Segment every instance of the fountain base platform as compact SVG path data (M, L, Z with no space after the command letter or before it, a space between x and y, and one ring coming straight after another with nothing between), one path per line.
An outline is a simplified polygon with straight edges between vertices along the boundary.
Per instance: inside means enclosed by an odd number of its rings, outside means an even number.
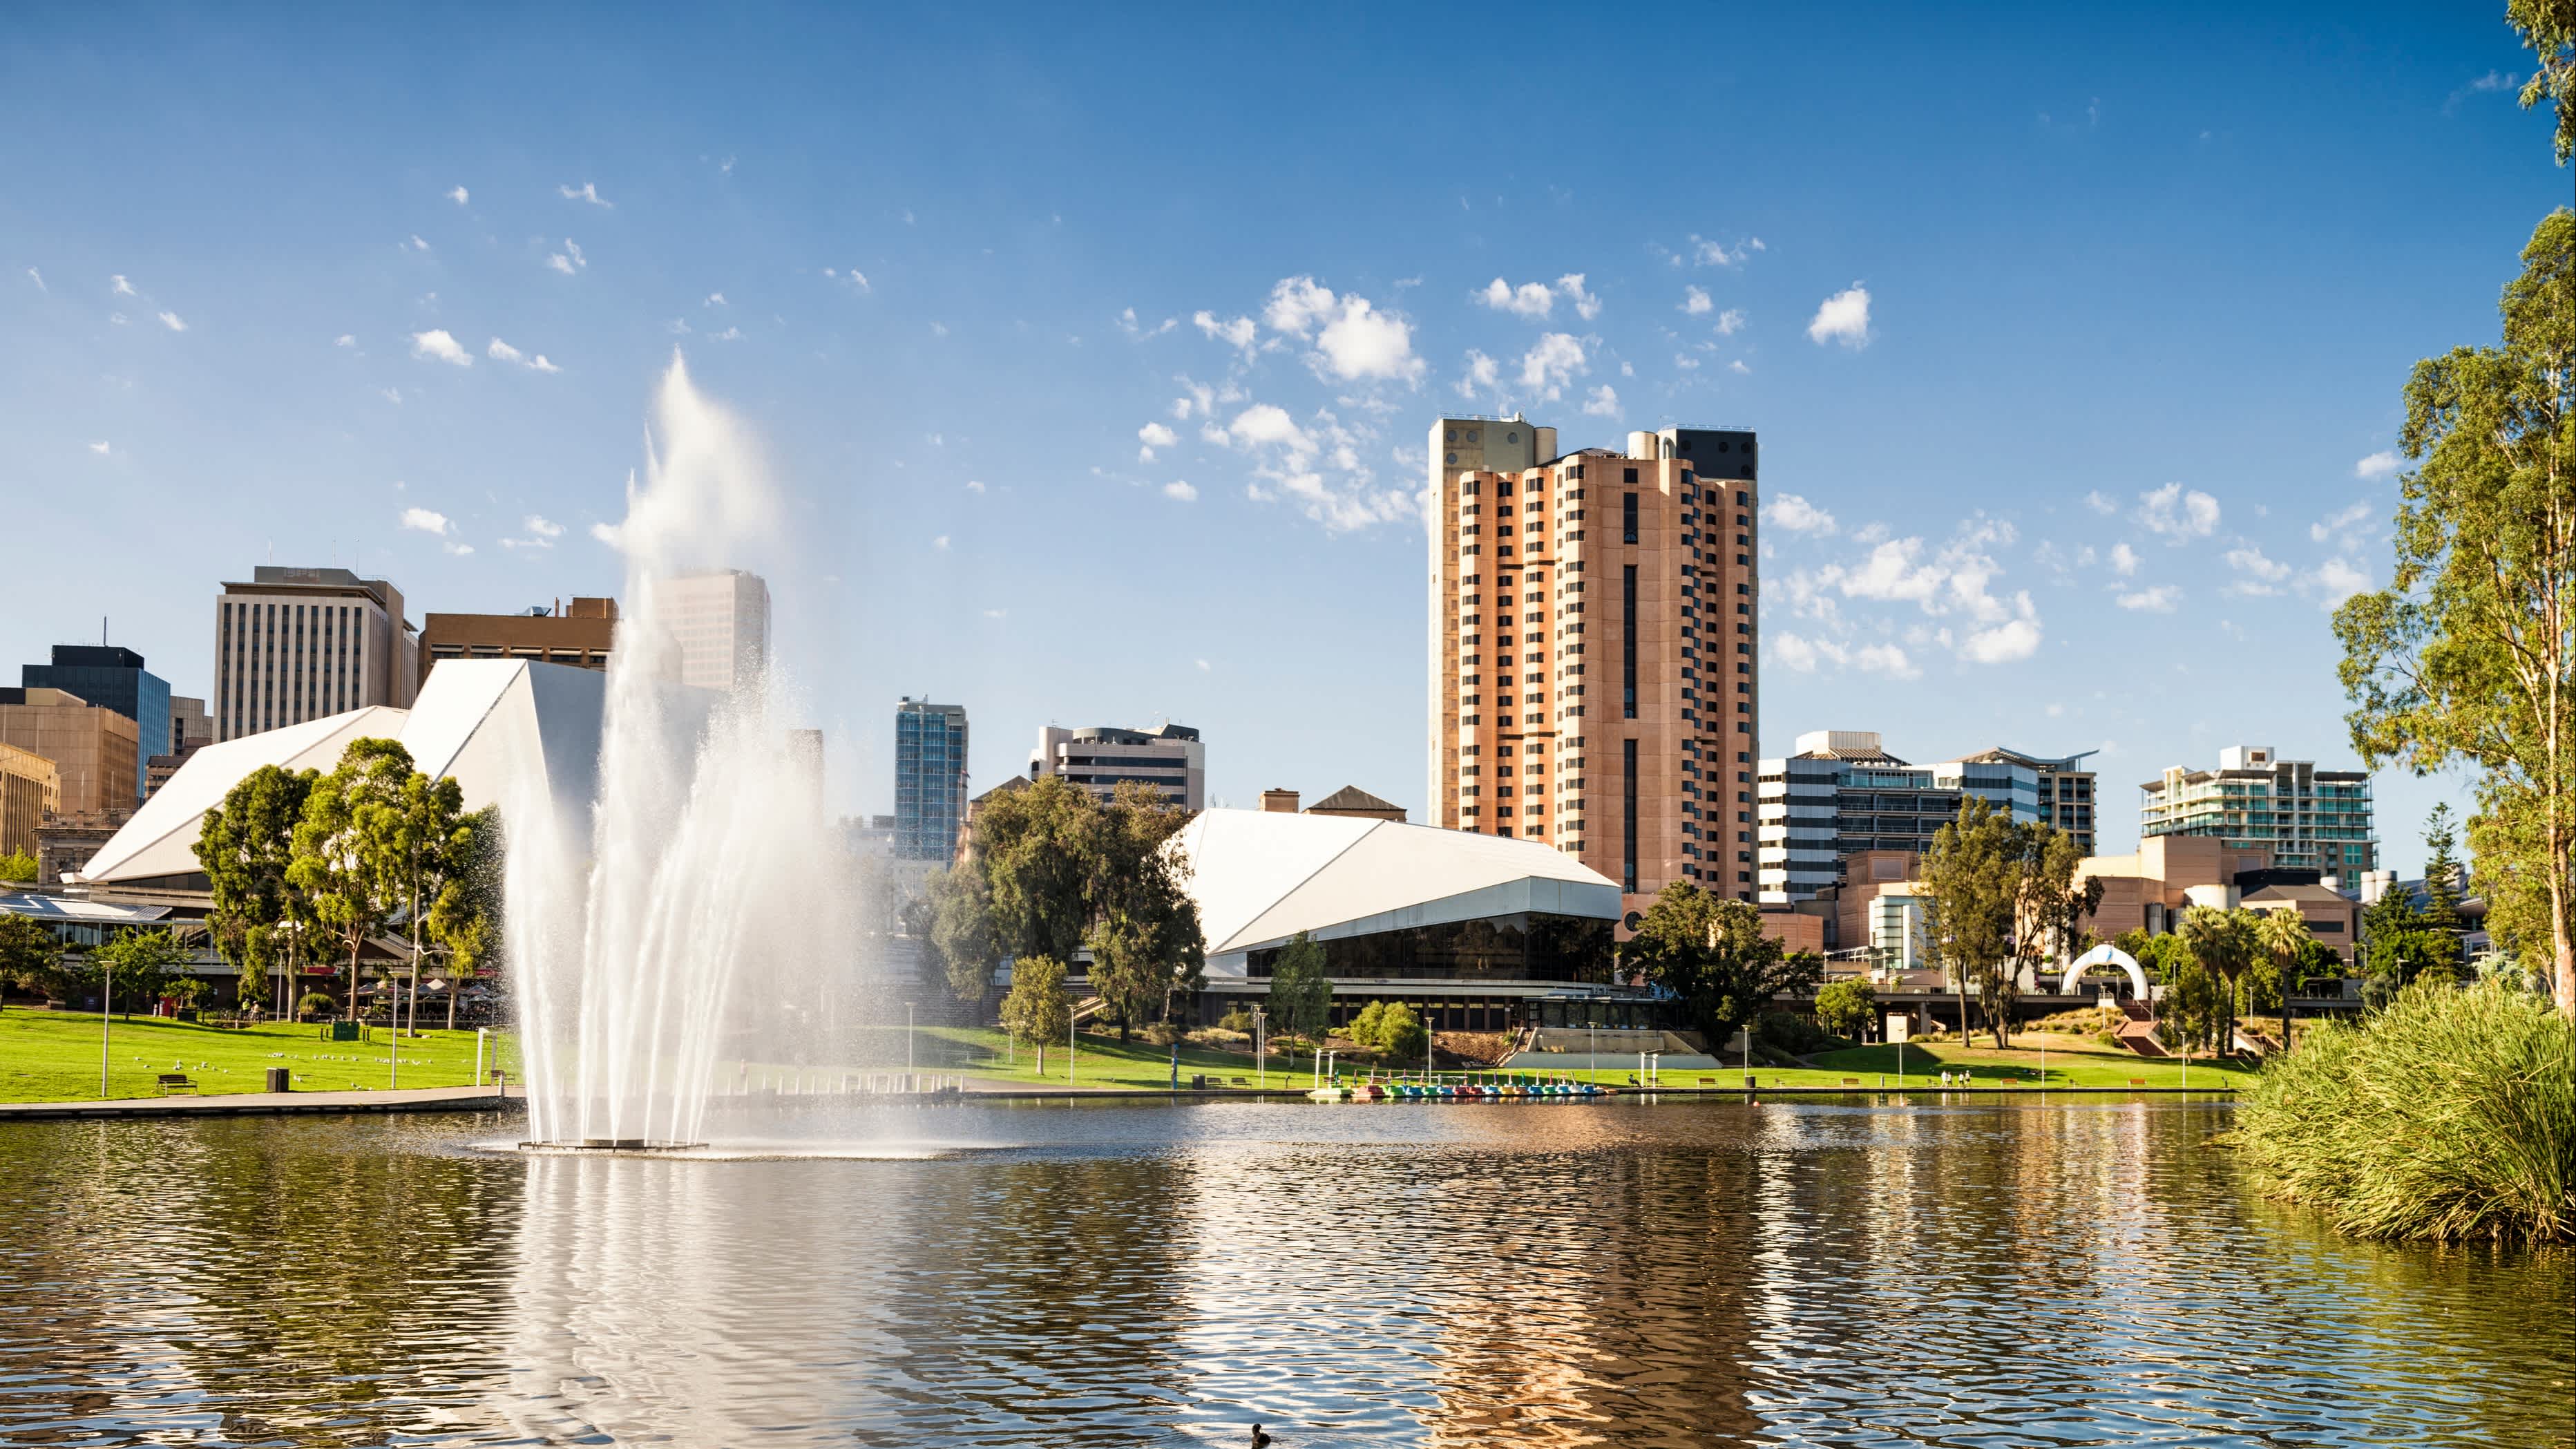
M707 1143L667 1141L638 1138L585 1138L571 1141L528 1141L517 1144L519 1151L526 1154L551 1155L658 1155L703 1150Z

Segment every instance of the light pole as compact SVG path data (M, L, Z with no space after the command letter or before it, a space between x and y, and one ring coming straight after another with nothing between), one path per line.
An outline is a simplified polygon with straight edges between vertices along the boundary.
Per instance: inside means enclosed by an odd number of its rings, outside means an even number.
M112 1001L112 962L101 959L102 995L101 1004L102 1026L102 1046L100 1095L103 1100L109 1095L109 1038Z
M1258 1089L1266 1090L1266 1009L1261 1006L1255 1006L1252 1013L1255 1027L1256 1064Z
M908 1078L914 1075L916 1071L914 1051L914 1003L908 1000L905 1004L907 1013L907 1074Z

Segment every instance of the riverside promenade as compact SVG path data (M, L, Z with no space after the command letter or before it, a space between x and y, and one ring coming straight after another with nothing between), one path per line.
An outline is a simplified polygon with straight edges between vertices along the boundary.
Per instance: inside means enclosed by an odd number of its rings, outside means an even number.
M512 1090L470 1086L417 1089L179 1095L97 1100L0 1103L0 1123L33 1120L361 1114L462 1111L525 1110L524 1096Z

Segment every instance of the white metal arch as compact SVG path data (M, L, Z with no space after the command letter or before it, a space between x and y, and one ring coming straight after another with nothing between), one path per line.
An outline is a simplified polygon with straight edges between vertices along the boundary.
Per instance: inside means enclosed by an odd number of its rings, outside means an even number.
M2119 966L2129 977L2137 999L2144 1001L2150 998L2148 984L2139 963L2126 952L2109 943L2103 943L2078 957L2068 968L2063 979L2059 995L2071 993L2085 972L2094 966L2107 964Z

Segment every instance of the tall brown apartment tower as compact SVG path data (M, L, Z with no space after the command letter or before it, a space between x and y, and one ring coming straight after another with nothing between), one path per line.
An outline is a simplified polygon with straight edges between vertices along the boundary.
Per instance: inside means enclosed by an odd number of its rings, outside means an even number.
M1754 899L1755 764L1759 741L1756 438L1750 430L1683 428L1629 434L1625 451L1598 448L1557 455L1555 431L1522 418L1443 417L1431 429L1431 812L1442 827L1547 840L1622 886L1625 909L1639 912L1666 883L1687 879L1732 898Z

